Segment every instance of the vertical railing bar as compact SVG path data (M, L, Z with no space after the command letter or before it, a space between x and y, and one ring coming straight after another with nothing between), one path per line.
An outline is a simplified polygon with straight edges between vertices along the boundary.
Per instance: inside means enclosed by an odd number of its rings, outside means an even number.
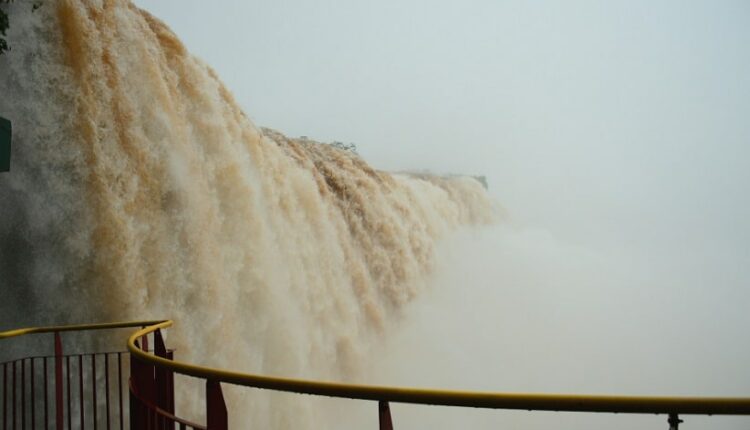
M93 429L96 430L97 428L97 404L96 387L97 383L96 370L96 355L94 352L91 356L91 364L92 374L91 378L92 388L92 395L93 401L92 405L93 417Z
M16 398L16 365L17 361L13 361L13 367L12 390L12 430L16 430L17 423L16 409L17 411Z
M78 354L79 368L79 392L80 414L80 429L83 430L85 429L85 412L84 397L83 374L83 356Z
M387 401L379 401L378 405L379 413L379 430L393 430L393 426L392 421L389 404Z
M66 358L66 367L67 389L67 414L68 430L72 430L72 409L71 376L70 358L68 355Z
M35 429L35 405L36 401L35 392L35 375L34 362L35 358L30 358L30 383L31 393L30 391L31 399L31 426L32 430Z
M110 394L109 371L109 354L105 352L104 356L105 362L105 390L106 422L106 426L107 430L110 430Z
M63 430L64 423L63 386L63 367L62 342L59 332L55 332L54 337L55 374L55 405L56 409L55 412L56 416L55 421L56 430Z
M46 430L49 428L48 405L48 357L44 357L43 360L44 376L43 381L44 379L44 429Z
M208 430L227 430L228 428L227 410L221 387L220 382L213 380L206 380L206 426Z
M3 430L7 430L7 380L8 376L7 367L7 363L3 363L3 407L2 405L3 413Z
M136 364L131 358L129 365L130 370L129 377L129 387L128 391L129 405L129 414L128 412L129 420L129 427L132 429L136 424L136 422L140 422L139 416L137 416L139 411L134 393L134 389L137 390L137 385L134 383L138 375L135 368ZM138 348L138 342L136 339L135 344ZM120 371L120 383L121 381L122 375Z
M25 430L26 418L26 382L25 384L26 376L26 359L21 358L21 378L20 382L21 388L21 430Z
M118 383L119 391L118 389L119 409L119 414L120 412L119 418L120 430L124 430L124 421L123 398L122 373L122 362L121 358L122 354L119 352L117 353L118 361Z

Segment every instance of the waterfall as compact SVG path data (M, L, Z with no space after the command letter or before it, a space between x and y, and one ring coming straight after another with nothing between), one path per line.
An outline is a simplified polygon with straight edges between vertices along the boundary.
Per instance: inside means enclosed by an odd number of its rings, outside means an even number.
M359 373L371 344L384 336L410 300L428 285L436 242L460 226L489 224L495 217L493 206L480 182L470 177L391 174L374 169L354 153L314 141L291 138L252 123L210 67L189 54L176 35L159 20L126 0L47 0L37 8L24 1L3 6L11 13L8 40L13 50L0 56L0 114L13 122L14 136L12 172L0 174L0 283L3 289L2 326L169 317L178 321L169 338L180 359L220 367L271 374L345 380ZM266 391L242 402L242 419L272 428L310 425L311 408Z

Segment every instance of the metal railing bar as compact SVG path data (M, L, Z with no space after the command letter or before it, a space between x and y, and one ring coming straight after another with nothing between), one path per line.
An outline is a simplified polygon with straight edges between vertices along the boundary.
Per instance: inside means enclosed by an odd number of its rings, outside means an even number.
M109 376L110 372L109 367L109 354L104 354L105 392L106 421L106 429L111 430L110 423L110 389Z
M31 428L35 430L35 414L36 416L35 409L36 400L35 391L35 375L34 362L34 358L30 358L30 385L31 407Z
M80 419L80 424L79 426L80 430L85 430L85 419L84 390L83 375L84 371L83 366L83 357L82 355L78 357L79 391L79 397Z
M93 423L93 429L97 430L97 408L98 410L96 391L97 380L96 371L96 354L91 354L91 370L92 374L91 378L92 388L92 401Z
M138 338L160 329L167 328L174 324L170 319L134 332L130 337L127 345L132 357L185 375L243 386L306 394L357 399L419 404L500 409L583 412L721 415L750 415L750 398L714 397L672 397L545 394L475 392L349 384L267 376L229 371L221 369L199 366L158 357L139 350L133 342Z
M71 375L70 360L70 356L66 357L66 368L67 390L67 417L68 429L71 430L73 429L72 424L72 408L71 385Z
M0 339L9 338L29 334L136 327L143 327L128 337L127 346L132 358L180 374L214 381L255 388L325 396L389 402L483 408L552 411L668 414L675 417L679 414L722 415L750 415L750 397L672 397L502 393L443 390L351 384L269 376L231 371L175 361L153 355L139 349L134 341L139 337L147 341L149 333L173 326L172 320L149 321L121 322L98 324L85 324L28 328L0 332ZM92 355L93 378L96 385L95 356L90 353L65 355L66 365L68 416L68 428L72 428L70 357L78 357L79 387L81 406L81 416L80 429L84 427L83 355ZM17 426L17 361L3 363L3 411L7 409L8 364L12 365L12 384L9 397L12 402L12 428ZM120 428L123 429L122 371L121 352L103 352L118 354L118 400L120 404ZM25 359L21 359L21 421L25 420ZM205 427L182 421L170 414L166 419L173 419L182 428L191 427L201 429ZM169 412L157 408L151 410L158 425L157 417ZM46 360L52 356L36 356Z
M124 420L123 397L122 370L122 353L118 352L117 354L118 362L118 389L119 411L119 418L120 430L124 430Z
M54 349L55 356L54 361L55 394L55 430L62 430L64 422L64 409L63 402L64 394L63 385L63 356L62 341L59 333L55 332L53 335Z
M17 429L16 428L17 417L16 414L17 409L16 400L16 361L13 364L12 395L13 400L12 403L12 426L13 430Z
M26 360L21 358L21 377L20 381L21 391L21 430L25 429L26 425L25 418L26 420L26 385L25 381L26 377Z
M48 405L48 359L43 357L44 387L44 428L45 430L49 428Z
M3 403L2 407L3 413L3 430L7 430L7 382L8 376L7 367L7 363L3 363Z
M3 421L2 426L3 430L7 430L7 372L7 364L3 364L3 402L2 409L3 413L2 417Z
M100 330L122 328L143 327L150 326L165 320L152 320L150 321L142 321L120 322L107 323L85 324L55 326L33 327L16 329L0 332L0 339L16 337L31 334L48 333L74 331L79 331Z

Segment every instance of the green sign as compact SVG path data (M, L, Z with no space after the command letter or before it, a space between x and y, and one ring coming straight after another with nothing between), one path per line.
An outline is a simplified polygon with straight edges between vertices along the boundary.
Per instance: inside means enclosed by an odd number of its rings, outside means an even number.
M11 128L11 122L4 118L0 117L0 172L6 172L10 170L11 142L12 129Z

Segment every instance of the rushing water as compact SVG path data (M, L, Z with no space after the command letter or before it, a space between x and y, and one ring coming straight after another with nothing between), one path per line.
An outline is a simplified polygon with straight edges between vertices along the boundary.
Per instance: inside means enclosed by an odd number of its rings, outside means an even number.
M125 0L48 0L34 11L28 2L11 3L10 53L0 57L0 114L12 120L15 132L12 172L0 176L0 278L3 288L2 325L118 320L136 318L173 318L178 322L169 339L181 359L264 373L346 379L360 371L371 345L387 332L407 302L425 288L437 240L458 226L490 223L494 217L493 207L480 183L472 178L415 177L375 171L355 154L257 127L245 115L211 68L189 54L176 36L159 20ZM310 423L311 407L286 401L289 397L265 394L243 404L241 418L274 428Z

